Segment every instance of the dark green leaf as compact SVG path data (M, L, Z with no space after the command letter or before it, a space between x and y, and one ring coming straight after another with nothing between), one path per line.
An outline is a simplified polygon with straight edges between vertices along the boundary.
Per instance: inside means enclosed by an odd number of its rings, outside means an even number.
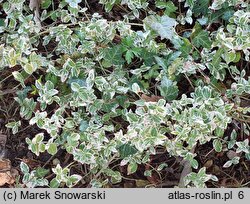
M42 0L41 7L42 9L46 9L51 5L52 1L50 0Z
M154 54L149 52L144 48L141 50L140 57L144 60L144 64L147 66L151 66L152 65L154 60L153 59Z
M119 148L118 147L120 156L122 159L131 155L133 155L138 151L135 146L134 146L129 143L128 143L121 145Z
M39 177L37 178L42 178L48 174L49 172L49 170L41 167L38 167L35 171L35 176Z
M233 15L235 11L232 9L228 10L227 11L223 13L222 19L226 21L228 21Z
M192 49L192 45L187 38L183 38L182 41L183 39L183 43L179 50L182 52L182 56L187 57Z
M201 14L205 15L206 14L207 14L209 6L209 4L210 0L196 0L192 10L195 16L197 16Z
M128 64L130 64L131 63L133 58L134 58L134 55L132 50L128 50L125 55L125 58Z
M212 23L219 19L221 17L222 17L225 12L225 10L224 9L220 9L220 10L214 12L209 15L208 19L209 23Z
M168 60L166 60L160 57L156 56L155 57L154 56L155 60L159 66L163 68L163 70L167 71L168 64Z
M201 27L200 23L196 22L192 30L192 32L190 38L192 39L196 37L202 30L202 25Z
M116 65L120 65L124 64L125 60L122 57L123 51L123 47L121 45L117 45L111 48L106 49L104 53L105 53L105 57L104 59L108 61L110 63Z
M205 48L210 48L212 43L210 39L209 38L209 33L207 31L201 30L203 31L199 32L197 36L193 38L195 39L192 40L192 42L194 45L195 46L198 48L202 47Z
M166 100L171 101L175 99L178 95L178 88L174 82L170 80L166 77L163 77L162 81L161 79L161 84L159 88L160 92L161 92L161 96L163 96Z
M216 51L216 53L213 57L212 61L212 65L215 67L217 67L221 61L221 56L224 50L221 48L220 49Z

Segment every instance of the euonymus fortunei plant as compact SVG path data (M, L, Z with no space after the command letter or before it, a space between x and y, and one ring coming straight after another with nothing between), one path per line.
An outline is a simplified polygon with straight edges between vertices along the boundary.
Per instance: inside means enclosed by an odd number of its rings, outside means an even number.
M250 95L250 82L248 66L250 45L249 2L238 0L219 1L199 0L173 1L158 0L153 3L154 9L148 0L99 0L100 7L103 5L106 12L111 12L115 7L125 10L120 20L109 19L99 13L91 13L88 1L66 0L60 1L42 0L39 6L39 15L30 9L29 4L24 0L1 1L0 34L0 70L16 68L12 73L15 79L20 83L15 99L20 107L20 121L12 121L6 125L16 134L24 119L31 125L36 125L41 132L26 138L27 147L37 156L46 151L55 157L60 149L73 156L73 162L84 166L85 174L76 173L72 174L70 170L72 164L63 167L59 162L52 169L54 176L51 181L45 178L49 171L42 168L31 170L25 163L21 163L21 169L24 175L22 182L28 187L45 186L56 187L65 185L71 188L80 182L89 182L88 186L103 187L109 182L120 183L125 175L116 169L113 163L127 167L127 174L135 173L139 165L149 163L151 155L155 155L160 150L174 157L179 157L189 162L194 170L185 180L185 185L204 187L207 180L218 180L215 176L209 175L196 159L195 147L211 142L216 152L234 150L246 159L250 159L248 139L240 141L235 130L228 135L224 135L228 127L234 120L242 122L245 134L249 133L249 107L241 106L241 99ZM225 167L239 163L239 156L228 161ZM184 79L188 88L184 91L180 88L180 84ZM222 86L227 75L231 78L227 86ZM246 67L238 67L241 62ZM157 100L153 100L152 96L158 96ZM150 169L145 173L150 176Z

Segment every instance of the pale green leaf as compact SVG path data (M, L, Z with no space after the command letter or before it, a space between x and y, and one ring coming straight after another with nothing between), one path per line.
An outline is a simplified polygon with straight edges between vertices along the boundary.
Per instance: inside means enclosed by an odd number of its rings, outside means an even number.
M178 24L176 20L165 15L160 17L152 15L145 18L144 21L145 25L152 29L152 30L158 34L161 38L162 39L166 38L167 39L172 40L172 39L175 34L175 26Z

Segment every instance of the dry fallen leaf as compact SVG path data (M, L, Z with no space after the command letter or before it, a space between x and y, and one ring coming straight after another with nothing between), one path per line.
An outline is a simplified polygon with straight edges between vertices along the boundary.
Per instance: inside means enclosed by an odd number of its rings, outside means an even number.
M0 172L0 186L2 186L6 184L12 184L16 181L15 180L12 176L10 171L6 171L8 172Z
M229 150L227 153L227 157L230 159L232 159L237 156L239 156L239 154L232 150Z
M219 166L215 165L213 165L212 170L211 172L213 172L211 173L217 176L222 174L220 173L223 171L221 171Z
M41 165L41 162L37 160L27 158L23 158L22 161L23 162L27 164L31 169L35 168Z
M128 181L124 183L123 186L125 188L133 188L135 185L133 181Z
M154 95L148 96L144 94L143 95L142 93L141 98L147 102L157 102L161 99L163 99L163 97L158 96Z
M1 131L0 134L0 161L5 155L5 147L7 139L7 135L3 134L2 133Z
M142 188L146 186L151 184L148 180L144 180L138 179L140 180L136 180L136 187L138 188Z
M2 159L4 160L0 160L0 186L2 186L6 184L10 184L9 185L14 183L15 182L15 178L18 174L18 171L15 169L11 167L11 163L10 160L6 159Z
M224 178L220 181L221 185L220 187L229 188L239 188L240 186L240 182L238 181L234 178Z
M39 9L41 1L42 0L30 0L29 7L31 10Z
M10 170L12 177L16 178L19 174L18 170L14 168L13 168Z
M7 135L4 134L0 132L0 145L5 146L7 139Z
M158 174L154 171L153 171L151 175L152 176L147 176L147 180L152 184L156 184L161 183L161 181ZM150 170L152 168L147 164L145 167L146 170Z
M185 183L184 179L186 175L187 176L190 173L192 172L192 168L191 163L187 160L183 159L181 163L182 163L183 167L180 177L179 181L179 185L177 185L181 188L184 188L185 187ZM192 148L191 153L193 153L195 152L196 145Z
M213 165L213 160L208 160L204 165L204 167L209 168Z
M0 160L0 172L9 171L11 168L11 164L10 160L6 159L2 159L4 160Z
M41 24L39 10L41 2L41 0L30 0L29 7L33 12L34 10L34 20L39 29L41 29Z

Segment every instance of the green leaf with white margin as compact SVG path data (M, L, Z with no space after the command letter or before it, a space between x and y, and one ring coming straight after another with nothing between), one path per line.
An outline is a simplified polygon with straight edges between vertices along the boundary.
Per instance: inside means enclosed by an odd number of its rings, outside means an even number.
M227 168L231 166L233 163L235 165L239 163L240 157L234 157L234 158L226 162L223 166L223 168Z
M209 38L209 33L206 31L203 30L201 31L193 38L192 42L194 45L195 46L198 48L202 47L205 48L210 48L212 43L210 39Z
M237 55L236 54L236 53L232 51L230 52L225 52L224 57L225 60L228 65L229 63L234 61L235 60Z
M64 63L63 68L64 69L70 70L75 68L76 64L75 63L72 59L68 58L66 62Z
M239 163L240 157L236 156L231 160L234 165Z
M117 1L118 0L110 0L106 1L107 0L103 1L100 1L98 2L105 5L105 10L106 12L110 12Z
M162 163L157 167L157 171L161 171L162 170L166 167L168 167L168 164L166 163Z
M114 171L111 177L111 183L113 184L120 183L122 181L122 177L120 172L118 171Z
M69 6L73 8L77 8L78 7L78 3L82 2L80 1L82 0L65 0L68 4L69 2Z
M249 141L250 140L246 139L245 140L240 142L236 142L237 147L238 146L236 150L236 153L245 152L246 153L250 153L249 148Z
M21 170L24 174L29 173L29 167L26 163L22 162L21 161L20 168Z
M164 76L161 81L161 85L158 87L161 93L161 97L162 95L166 100L171 101L175 99L178 95L178 88L176 84L177 83L170 80L165 76Z
M231 166L232 165L232 161L230 160L226 162L223 166L223 168L227 168Z
M24 68L25 72L29 74L32 74L36 69L32 64L28 63L26 64L25 64L23 68Z
M32 143L35 144L42 142L44 138L44 133L40 133L38 134L32 139Z
M141 92L140 86L136 83L133 83L132 86L132 91L137 94L140 92Z
M22 87L25 87L24 81L24 77L23 76L20 72L16 71L12 72L13 77L14 75L15 80L19 81L21 83Z
M12 133L15 134L18 132L18 129L21 125L21 121L16 121L18 122L10 122L4 126L8 127L6 128L11 128L12 129Z
M60 182L55 178L53 178L50 182L50 188L58 188L60 186Z
M50 143L47 150L49 154L54 155L57 153L57 145L54 143Z
M215 139L213 142L213 146L216 152L221 152L222 150L222 144L220 140L219 139Z
M79 92L81 88L80 84L76 83L77 82L72 82L71 84L71 88L73 92Z
M153 15L146 17L144 20L145 25L150 28L158 34L161 38L162 39L166 38L167 39L171 40L175 34L175 26L178 24L176 20L165 15L160 17L158 16L154 16Z
M147 170L144 172L144 176L149 177L153 176L152 175L152 170Z
M199 165L197 160L193 159L190 161L190 166L191 164L192 168L197 169Z
M127 173L128 175L132 174L136 172L138 167L137 163L133 162L134 163L130 163L127 168Z

